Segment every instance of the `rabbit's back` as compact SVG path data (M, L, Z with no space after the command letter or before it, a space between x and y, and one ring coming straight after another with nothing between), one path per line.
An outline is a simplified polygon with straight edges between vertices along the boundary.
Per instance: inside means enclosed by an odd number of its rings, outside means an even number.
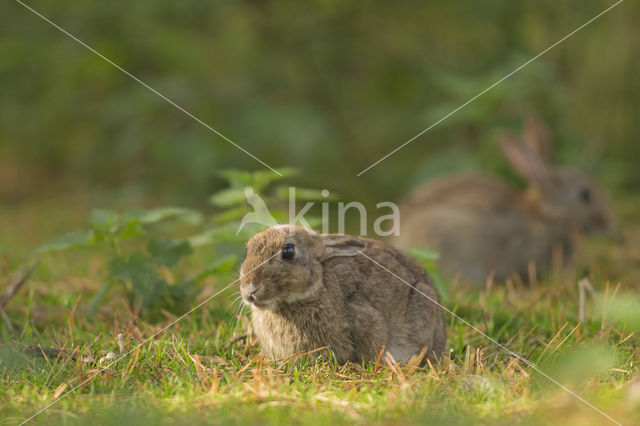
M415 189L405 201L400 205L402 213L412 215L416 211L431 205L447 204L471 207L475 207L482 210L494 211L502 209L506 205L518 205L521 201L520 194L509 185L491 176L479 174L465 174L449 176L437 179L427 184L422 185Z
M564 243L553 236L562 234L554 229L544 217L531 208L524 197L510 186L492 177L479 174L445 178L417 189L401 207L401 218L400 235L394 238L393 244L403 248L417 246L434 249L440 253L440 264L444 271L452 275L459 274L465 279L482 283L491 273L498 279L504 279L514 272L526 276L529 262L534 261L539 269L547 269L554 243Z
M430 278L421 265L408 256L385 244L374 240L367 240L367 247L361 255L347 258L338 258L327 261L324 266L325 280L328 286L336 286L335 291L341 293L345 311L351 324L350 331L355 346L355 352L368 354L372 360L383 345L398 360L406 360L427 346L431 356L438 355L446 351L446 333L442 310L439 305L440 301Z

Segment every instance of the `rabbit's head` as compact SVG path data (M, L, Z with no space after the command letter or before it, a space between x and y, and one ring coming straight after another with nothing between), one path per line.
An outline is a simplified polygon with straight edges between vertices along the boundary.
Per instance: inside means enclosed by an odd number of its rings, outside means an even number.
M244 301L260 309L273 309L284 303L291 303L313 298L323 284L323 262L337 256L354 256L366 246L365 242L351 236L319 234L307 228L290 225L275 225L251 238L247 245L247 254L240 271L241 277L240 289Z
M512 166L529 184L528 199L533 202L533 207L544 213L577 227L584 233L606 231L611 227L612 216L609 204L603 192L593 180L586 174L578 170L567 167L562 167L552 164L549 157L549 142L547 130L535 118L529 118L522 138L507 134L501 135L501 147L507 159Z

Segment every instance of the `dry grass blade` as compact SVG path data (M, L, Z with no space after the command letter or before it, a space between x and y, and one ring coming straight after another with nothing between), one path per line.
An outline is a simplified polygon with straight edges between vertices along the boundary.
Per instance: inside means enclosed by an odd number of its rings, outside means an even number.
M206 368L201 362L199 355L195 354L191 355L189 355L189 356L193 362L196 368L196 374L202 385L210 387L211 385L210 383L208 386L208 381L206 375Z
M429 349L426 344L422 349L420 353L416 355L413 355L407 363L407 367L406 376L412 376L415 372L422 364L427 354Z
M392 373L395 374L403 385L407 384L407 379L404 373L397 362L393 356L390 352L386 352L385 357L385 361Z
M239 370L237 371L236 376L237 377L241 376L257 359L257 357L254 357L244 366Z
M372 376L373 375L375 377L378 371L380 365L386 348L385 345L383 345L378 354L373 372Z
M582 323L578 323L569 333L563 340L558 343L555 348L552 349L547 358L547 359L551 358L556 351L574 334L574 332L580 328L581 324ZM542 358L539 359L542 361Z
M542 360L545 354L552 344L564 329L568 326L568 322L567 322L558 330L554 336L545 346L545 348L541 354L538 359Z

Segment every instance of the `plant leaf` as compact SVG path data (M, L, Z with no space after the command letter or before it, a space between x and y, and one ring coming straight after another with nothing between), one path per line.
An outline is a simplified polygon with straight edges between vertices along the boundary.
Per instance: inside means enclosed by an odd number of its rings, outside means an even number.
M229 182L230 186L236 188L241 188L252 184L251 172L244 171L233 169L225 169L218 171L218 174Z
M89 229L79 229L56 237L34 250L34 254L41 254L49 252L89 246L93 245L96 241L94 232Z
M193 251L188 241L177 241L170 239L151 239L148 244L147 249L152 256L154 262L160 265L171 267L177 264L181 257L191 254Z
M252 185L255 190L259 192L268 187L272 182L296 175L299 173L297 169L291 168L281 168L276 170L281 174L279 175L269 170L263 170L257 171L252 174Z
M137 252L132 254L129 258L116 257L108 264L109 276L111 279L131 284L131 295L130 299L135 303L143 310L150 310L160 300L166 295L167 284L156 272L151 258L141 253Z
M245 206L241 206L239 207L233 208L226 210L221 213L212 216L211 220L215 223L224 223L235 220L240 219L245 214L249 212L248 208Z
M118 213L109 210L103 209L93 209L90 214L89 218L89 222L92 227L97 231L104 234L114 233L119 225L120 217Z
M419 247L409 247L406 251L409 255L413 257L417 260L422 263L427 262L432 262L438 259L440 255L438 252L431 250Z
M228 207L240 204L244 202L245 198L244 191L244 187L233 187L224 189L215 193L209 197L209 202L213 205L220 207Z
M226 272L234 268L238 261L238 257L234 255L226 255L215 260L209 264L200 272L190 279L195 282L199 282L205 278L213 274L217 273Z
M448 304L450 297L449 289L450 287L450 281L444 276L440 272L434 264L429 264L424 266L429 274L437 291L441 298L441 300L444 304Z
M202 219L200 213L194 210L181 207L162 207L158 208L145 210L137 209L127 211L124 215L125 223L130 225L137 224L148 225L169 219L179 219L186 223L196 224L200 223Z
M323 190L313 189L307 188L295 187L295 201L334 201L340 198L337 196L339 195L330 193L327 197L322 195ZM283 185L277 187L277 195L284 200L288 200L290 193L289 186Z

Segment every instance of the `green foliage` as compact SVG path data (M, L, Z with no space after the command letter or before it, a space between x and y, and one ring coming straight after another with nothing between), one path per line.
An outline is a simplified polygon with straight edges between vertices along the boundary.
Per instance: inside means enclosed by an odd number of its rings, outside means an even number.
M135 209L119 214L115 212L103 209L95 209L91 211L89 218L89 228L76 230L55 238L35 249L33 254L42 254L54 251L93 246L98 243L107 241L117 249L118 242L148 233L144 228L168 220L174 220L186 224L198 225L201 221L201 215L197 212L186 208L170 207L164 207L149 210Z
M200 292L199 282L210 276L223 274L234 268L243 252L246 241L257 232L264 229L265 225L250 223L240 229L240 219L252 210L245 200L245 188L251 188L265 202L274 218L279 221L287 221L288 211L282 207L289 204L288 188L283 182L286 178L297 175L296 169L284 168L279 170L280 175L269 171L248 172L236 170L224 170L219 173L228 181L228 187L213 194L208 200L218 210L209 221L203 221L202 214L191 209L176 207L165 207L146 210L134 209L120 213L103 209L93 209L89 216L89 226L57 237L33 250L34 255L70 249L87 248L106 243L110 249L106 281L91 302L91 312L95 310L115 284L119 284L124 288L133 311L153 315L161 309L179 313L183 312ZM180 260L195 253L193 249L212 246L216 253L224 253L195 274L169 282L161 270L169 269L172 277L180 275ZM163 237L162 233L168 231L161 225L173 225L168 228L175 233L177 228L196 228L199 232L177 239ZM296 191L296 198L305 201L313 199L325 199L319 190L304 189ZM143 243L144 249L138 244L125 250L123 242L135 238ZM319 223L319 218L309 218L312 224Z
M126 290L132 310L145 314L153 314L162 308L171 311L183 311L199 292L198 283L213 273L227 271L235 265L237 257L231 255L219 258L215 262L193 276L171 283L160 273L160 268L175 268L182 258L193 253L192 247L187 239L157 238L157 226L170 221L175 225L200 225L202 221L200 213L189 209L174 207L164 207L149 210L137 209L120 213L103 209L94 209L89 216L89 228L77 230L55 238L36 249L33 253L37 255L55 251L79 248L88 248L106 242L110 248L110 258L107 269L107 279L90 304L92 312L102 302L111 286L121 284ZM122 249L122 242L135 237L141 237L147 241L145 251L136 248L126 251Z
M255 210L247 203L245 189L250 188L263 200L274 220L279 223L288 222L289 218L288 208L290 200L289 186L282 182L289 178L299 175L299 171L292 168L277 169L281 175L268 171L247 172L236 170L223 170L218 173L227 181L227 187L211 195L208 200L213 206L222 210L215 213L211 219L214 226L202 233L191 238L191 245L198 246L213 243L227 243L233 245L244 244L253 234L265 229L265 225L254 223L247 224L240 229L242 216ZM298 201L309 201L335 199L335 197L323 197L320 190L296 187L294 203ZM311 215L304 217L312 227L319 226L321 222L321 218Z
M33 5L37 10L270 165L297 164L304 172L305 185L331 178L338 191L363 200L396 199L423 177L455 169L438 167L440 155L454 149L456 156L455 168L474 166L499 170L494 133L504 127L518 128L525 113L536 112L549 122L560 159L586 166L593 165L607 183L626 183L631 190L640 182L635 161L640 155L638 119L640 79L636 78L639 58L633 40L639 39L638 2L625 2L426 133L357 180L353 175L453 110L554 43L610 5L602 1L556 1L420 2L398 6L392 2L372 2L365 8L358 2L315 0L308 2L164 2L140 0L124 15L121 2L92 3L70 0ZM206 196L217 185L215 171L225 167L262 169L261 165L17 4L5 7L0 15L0 94L0 165L18 163L17 176L33 174L35 183L23 182L24 190L40 188L36 183L44 179L65 179L118 187L135 182L153 194L179 193L193 200Z
M620 360L616 360L616 352L605 346L600 343L591 342L587 344L581 344L566 350L557 353L544 363L545 372L559 382L571 387L578 387L583 386L585 382L599 375L606 375L609 369L620 363ZM558 388L546 378L536 373L534 377L537 385L547 391L554 391Z
M443 303L449 303L449 294L450 282L439 270L435 262L439 257L439 253L428 249L417 247L411 247L406 250L408 254L421 263L430 275Z
M54 251L63 250L74 248L87 247L96 243L96 237L92 229L79 229L74 231L58 236L37 248L34 252L34 254L41 254Z
M598 297L597 300L601 313L602 317L619 326L632 330L640 330L640 295L631 293L623 295L616 295L609 299L604 297Z

